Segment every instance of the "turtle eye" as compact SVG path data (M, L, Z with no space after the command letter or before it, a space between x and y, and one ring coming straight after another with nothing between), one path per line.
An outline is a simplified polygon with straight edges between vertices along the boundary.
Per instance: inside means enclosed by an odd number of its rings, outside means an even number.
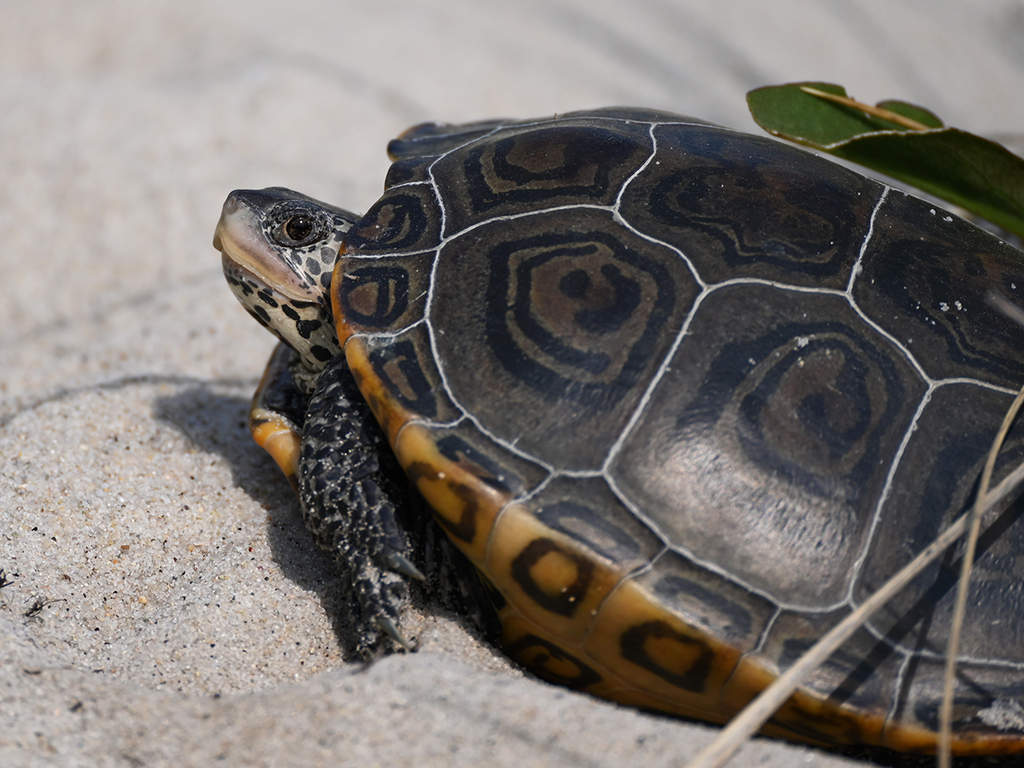
M288 219L282 226L283 233L290 239L297 242L306 240L312 233L314 229L314 224L312 220L309 216L303 214L299 214Z
M325 228L321 217L306 211L286 212L277 225L273 227L270 233L272 239L281 245L289 247L300 247L308 245L321 237Z

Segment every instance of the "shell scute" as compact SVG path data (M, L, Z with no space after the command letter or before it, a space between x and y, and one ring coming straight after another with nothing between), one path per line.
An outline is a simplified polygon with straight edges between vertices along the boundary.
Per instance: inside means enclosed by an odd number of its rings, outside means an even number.
M393 187L373 205L361 221L347 233L344 253L361 256L374 255L394 255L398 253L419 251L435 248L439 241L442 216L433 188L427 184L408 184Z
M594 558L589 550L576 541L545 526L521 503L510 505L496 521L484 568L497 588L526 615L535 626L558 638L569 648L580 645L604 602L624 576L622 566Z
M486 422L493 433L543 461L574 469L599 468L646 387L658 370L698 292L697 282L677 253L647 241L615 224L611 212L584 209L541 213L511 227L502 222L486 224L446 244L440 254L428 319L436 333L436 348L454 399Z
M784 603L818 606L843 600L848 590L854 565L866 541L877 502L926 388L915 368L859 316L842 297L826 293L797 293L767 285L722 286L701 304L682 342L610 467L618 486L676 545L716 565L736 579Z
M895 489L881 508L875 534L854 589L853 598L859 602L878 587L894 569L905 565L947 526L971 500L993 434L1012 399L1012 395L960 382L938 388L929 400L908 443L894 480ZM991 659L1024 666L1024 626L1013 620L992 621L980 618L1018 615L1020 611L1020 580L1024 572L1020 553L1024 551L1024 507L1017 503L983 531L968 597L969 612L980 619L965 622L962 636L974 659ZM929 566L915 579L915 589L901 593L876 613L869 624L877 633L890 636L905 654L922 647L941 649L946 647L959 570L959 558L952 555ZM1011 431L995 470L993 482L997 483L1024 459L1024 427L1018 423ZM1016 681L1017 696L1024 696L1024 680Z
M538 631L534 625L517 615L502 615L502 644L509 656L542 678L554 683L589 691L597 695L605 695L607 684L601 672L583 659L579 653L571 653L561 643Z
M835 702L837 706L842 703L884 716L891 707L899 687L899 672L905 658L888 639L862 628L855 633L812 674L803 687ZM846 607L828 611L815 612L784 610L779 612L759 649L759 655L768 669L777 674L789 668L822 636L852 612Z
M393 443L396 456L412 482L431 506L437 521L474 564L490 576L492 572L485 567L489 542L496 518L513 498L507 489L496 483L490 467L466 459L466 454L453 453L448 446L439 445L439 430L417 423L409 423L401 431ZM501 586L493 577L491 582L500 590Z
M812 743L829 744L887 743L886 717L871 713L854 713L839 708L834 701L801 690L794 694L774 715L770 725L764 729L764 733ZM743 676L744 672L737 670L737 676Z
M1020 703L1021 694L1018 682L1008 679L1005 669L968 661L958 665L957 677L964 690L958 692L954 703L953 718L957 739L966 742L985 740L990 742L986 747L994 754L1000 753L999 741L1008 752L1019 739L1021 720L1024 716ZM944 681L944 659L922 658L913 677L905 687L902 699L898 701L895 716L900 725L915 726L927 731L937 731L939 723L939 711ZM1004 713L1007 717L995 733L993 727L1000 708L1010 705Z
M923 202L899 193L889 194L876 219L875 232L864 255L863 268L853 287L853 299L872 319L910 351L932 379L967 377L1014 389L1024 380L1024 329L987 302L988 289L1000 286L1009 296L1024 288L1021 279L1021 253L965 222L935 208L925 214Z
M626 186L620 208L625 218L640 231L677 246L691 259L702 277L710 283L741 277L783 281L790 284L843 290L858 255L881 191L878 185L854 173L805 153L797 154L775 141L708 127L671 125L656 127L657 152L653 161Z
M398 160L390 166L385 178L385 190L404 184L429 182L430 178L429 171L431 164L438 158L434 157L413 157L413 158Z
M500 120L487 120L463 124L455 124L427 122L409 128L388 144L387 151L390 158L395 161L416 160L443 154L491 132L510 121Z
M665 610L659 599L631 579L622 584L605 602L603 609L597 616L585 642L586 656L616 682L621 691L615 698L621 702L704 719L723 720L730 714L723 709L722 694L725 684L741 657L739 650L690 626L684 621Z
M447 460L466 468L486 485L510 498L517 498L531 493L549 474L548 470L537 464L511 452L497 443L471 423L460 423L450 427L434 427L432 431L438 453Z
M604 121L609 120L621 121L627 123L670 124L694 125L718 128L722 126L697 118L669 113L651 108L614 106L595 109L569 112L558 115L556 119L567 119L592 121L596 119ZM525 123L538 121L521 121Z
M574 121L570 119L548 126L529 125L505 127L500 137L468 146L437 161L432 170L446 214L445 235L449 236L483 221L533 210L570 205L611 206L616 200L623 184L651 155L652 149L648 126L641 124L614 124L598 125L588 120Z

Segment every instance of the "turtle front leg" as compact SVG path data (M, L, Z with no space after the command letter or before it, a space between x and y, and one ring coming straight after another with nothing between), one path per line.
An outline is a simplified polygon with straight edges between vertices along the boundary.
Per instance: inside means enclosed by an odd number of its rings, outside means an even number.
M256 443L274 459L297 494L299 493L298 480L299 455L302 430L309 399L296 385L291 369L298 355L285 343L278 343L271 356L251 403L248 419L248 427Z
M413 551L396 514L398 505L407 504L410 490L385 437L358 390L342 355L325 366L310 402L305 421L298 468L298 487L306 522L321 548L331 555L343 577L350 583L359 608L355 620L358 637L357 651L365 655L376 645L382 631L408 650L412 646L398 633L399 607L408 596L407 578L424 579L423 575L409 559Z
M280 342L272 354L251 405L248 422L255 441L274 459L300 498L304 519L320 547L332 558L344 581L350 585L358 606L355 621L357 654L366 655L384 633L407 650L412 646L397 631L399 608L407 593L405 578L425 578L409 559L409 544L396 518L396 507L405 503L408 495L403 474L392 456L384 436L354 384L343 358L330 363L321 375L316 393L310 398L297 386L292 371L299 358L291 348Z

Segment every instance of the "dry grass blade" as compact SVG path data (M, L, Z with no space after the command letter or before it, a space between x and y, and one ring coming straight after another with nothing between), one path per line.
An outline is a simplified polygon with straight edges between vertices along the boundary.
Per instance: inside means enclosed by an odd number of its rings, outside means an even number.
M811 95L849 107L859 110L869 115L895 124L914 131L925 131L930 130L929 126L889 110L876 106L866 104L851 98L830 93L808 86L802 86L800 90Z

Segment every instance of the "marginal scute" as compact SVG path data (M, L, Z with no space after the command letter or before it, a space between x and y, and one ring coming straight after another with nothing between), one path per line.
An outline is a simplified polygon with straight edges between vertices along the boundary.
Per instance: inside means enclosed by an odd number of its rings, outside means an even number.
M368 259L341 257L336 265L332 293L339 338L343 342L353 333L396 331L409 326L422 319L429 287L434 254L427 253L388 259Z
M369 210L364 218L347 233L344 253L361 256L374 255L391 255L431 249L439 244L440 228L442 218L433 189L428 183L394 186Z
M606 107L590 110L568 112L560 115L560 119L573 120L584 120L591 121L602 118L638 124L652 123L657 124L673 124L705 126L715 128L722 128L719 125L700 119L687 116L675 115L656 109L637 107ZM520 121L524 124L539 122L535 121Z
M426 418L446 422L459 418L463 413L449 400L440 384L440 378L430 351L429 338L422 323L397 336L374 337L352 336L348 338L344 347L349 366L359 382L362 393L393 445L400 429L411 420Z
M889 640L878 637L867 629L860 629L836 651L817 669L809 674L802 688L832 702L836 706L844 705L883 720L887 715L898 692L898 683L906 655L898 651ZM772 623L770 629L758 651L758 661L775 676L786 671L820 638L851 613L851 608L844 607L830 611L815 612L781 611ZM739 707L757 692L751 689L744 691L740 680L730 690L734 705Z
M595 620L585 642L587 654L625 689L616 699L623 702L686 716L698 716L704 719L722 720L729 714L722 709L721 695L724 685L740 658L740 652L730 645L704 634L666 611L657 597L631 580L627 580L608 598Z
M413 157L409 159L397 160L390 166L385 179L385 189L404 184L425 182L429 181L429 166L438 158L434 157Z
M397 339L386 347L371 349L369 356L369 362L375 372L388 389L392 399L412 414L432 420L438 416L438 406L434 391L423 369L419 364L422 358L413 339Z
M500 445L470 422L463 421L451 427L436 427L431 430L439 454L449 460L467 468L486 485L510 498L521 497L533 491L550 474L545 468L512 452Z
M1020 700L1019 687L1000 669L967 660L957 665L957 692L955 696L953 718L957 725L957 736L969 740L984 733L985 738L991 738L991 728L973 713L992 707L997 701ZM904 685L897 715L900 721L932 731L938 730L939 708L944 682L944 660L931 658L921 659L912 679ZM1020 740L1022 731L1019 726L1001 731L1000 735L1008 745Z
M707 688L707 681L715 655L715 649L702 639L676 629L663 619L656 619L629 628L620 636L620 650L624 660L640 666L683 690L698 694L704 693Z
M567 617L572 617L582 605L582 601L592 584L595 569L593 559L582 553L562 546L552 538L536 538L526 545L512 561L510 570L513 580L535 604L545 611Z
M503 616L502 625L502 645L509 656L538 676L551 682L587 690L599 696L604 677L580 655L579 651L573 653L566 649L561 642L553 640L517 615Z
M854 714L847 710L841 710L831 702L799 690L779 709L772 719L772 725L780 730L781 734L791 739L809 740L813 743L822 739L826 743L850 744L863 743L879 743L884 737L885 717L866 713Z
M438 444L438 434L434 429L417 423L410 423L404 427L392 444L399 462L419 491L431 506L439 524L474 564L490 576L495 575L485 565L488 545L495 519L511 499L508 493L498 489L490 481L488 470L474 463L451 459L441 453ZM491 580L501 589L495 578Z
M390 158L397 162L435 156L449 152L489 133L509 121L495 120L489 120L457 125L439 123L423 123L409 128L388 144L387 151Z
M570 647L580 644L590 628L603 603L625 575L620 564L608 564L595 558L575 541L544 526L522 503L512 503L496 521L484 568L496 586L510 602L520 607L539 628L562 640Z

